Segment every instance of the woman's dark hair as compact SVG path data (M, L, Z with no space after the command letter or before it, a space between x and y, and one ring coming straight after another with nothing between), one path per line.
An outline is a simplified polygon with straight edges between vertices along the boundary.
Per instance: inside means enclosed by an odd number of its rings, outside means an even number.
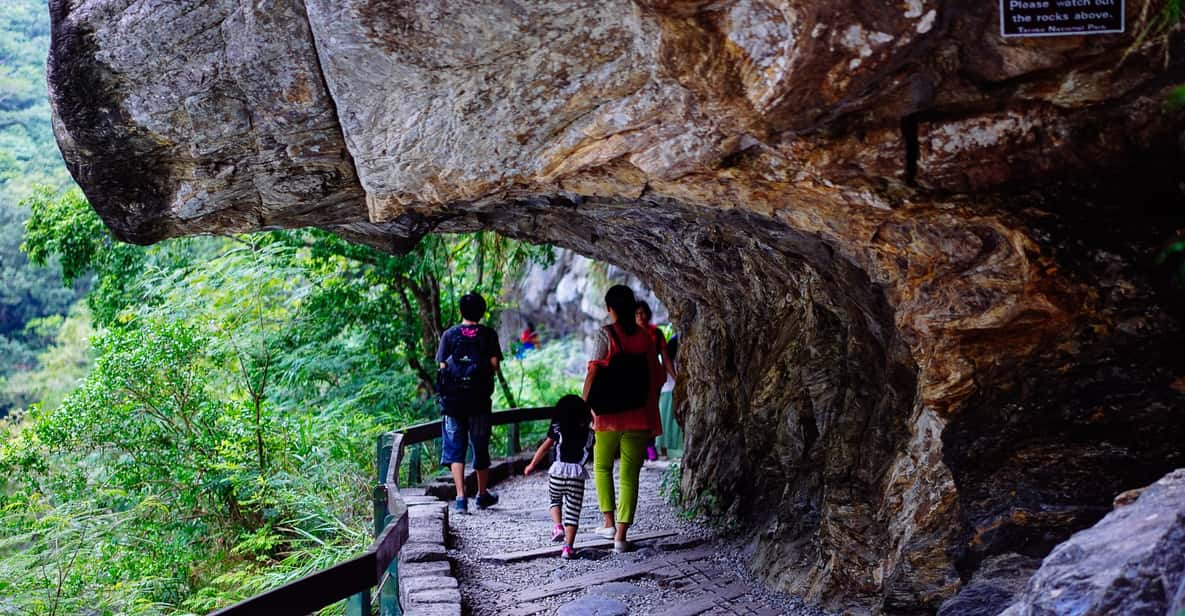
M653 312L647 302L643 300L638 300L636 303L636 308L635 312L638 310L644 311L645 319L648 323L653 317Z
M459 301L459 307L461 314L464 319L476 322L480 321L484 317L487 307L486 302L482 296L476 293L471 292L461 297Z
M589 427L592 417L588 406L582 397L574 394L567 394L555 403L555 413L553 419L559 424L562 431L585 429Z
M535 326L533 322L528 320L527 322L526 320L526 329L530 331L534 331L535 330Z
M636 308L636 300L632 289L624 285L615 285L610 287L605 296L605 302L607 306L613 309L618 317L618 323L626 334L632 334L638 330L634 317Z

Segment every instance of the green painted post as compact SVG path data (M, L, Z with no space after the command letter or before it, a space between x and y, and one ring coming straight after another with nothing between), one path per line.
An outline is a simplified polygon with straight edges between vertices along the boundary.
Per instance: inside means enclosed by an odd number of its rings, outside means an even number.
M377 448L377 482L373 493L374 509L374 533L377 538L393 519L389 512L388 493L385 484L387 473L394 455L393 448L395 437L391 432L379 436ZM399 602L397 567L398 557L392 561L387 570L389 574L388 579L381 583L378 593L379 616L402 616L402 611ZM370 601L369 592L364 592L349 599L346 608L347 616L370 616ZM418 476L419 465L418 456L419 446L415 445L409 463ZM409 468L409 478L413 473Z
M374 534L376 538L384 530L388 514L388 494L385 486L381 484L375 486L373 490L372 496L374 515Z
M398 571L398 557L389 564L387 570L388 578L380 589L379 598L379 616L402 616L402 611L399 602Z
M376 455L377 480L372 495L373 506L374 534L377 537L385 527L388 513L387 491L385 485L385 478L392 459L392 449L394 441L394 434L387 433L379 436L377 440Z
M421 468L421 451L422 447L419 443L413 446L408 459L408 485L418 485L422 483Z
M376 455L376 482L380 484L384 483L393 454L392 449L395 436L393 433L386 433L379 435L377 440Z
M507 426L507 444L506 453L507 457L517 455L521 450L519 424L517 423L512 423Z
M346 616L371 616L370 611L370 592L365 590L346 599Z

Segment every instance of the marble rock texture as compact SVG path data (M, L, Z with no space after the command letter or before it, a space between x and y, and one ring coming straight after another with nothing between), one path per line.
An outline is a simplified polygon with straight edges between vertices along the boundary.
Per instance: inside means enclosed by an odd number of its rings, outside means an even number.
M1177 140L1185 115L1166 109L1167 92L1185 81L1183 38L1176 32L1137 39L1159 2L1127 0L1127 35L1002 39L994 2L978 0L415 0L51 0L53 40L48 69L56 132L69 168L109 227L123 240L148 244L172 236L315 225L387 251L403 251L426 233L484 230L561 246L632 271L664 301L684 336L677 406L688 436L682 491L706 510L739 519L752 537L753 568L776 586L851 612L933 613L993 558L1009 554L1037 557L1108 512L1112 498L1185 464L1185 363L1178 261L1161 253L1185 225L1179 187L1183 167Z

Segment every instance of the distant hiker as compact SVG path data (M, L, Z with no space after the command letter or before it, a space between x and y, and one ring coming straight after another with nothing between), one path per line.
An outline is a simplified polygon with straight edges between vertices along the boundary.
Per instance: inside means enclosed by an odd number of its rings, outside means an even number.
M441 464L449 466L456 488L455 510L459 513L468 512L468 501L464 486L467 445L473 446L473 466L477 479L476 503L479 509L485 509L498 502L498 496L487 489L490 463L489 442L491 431L491 397L494 390L494 379L502 354L496 331L479 323L486 313L486 302L479 294L469 292L459 300L462 324L451 327L442 335L436 355L439 366L438 382L439 404L443 416Z
M574 541L578 530L583 501L586 480L588 476L584 466L589 457L594 440L591 424L592 418L587 405L580 396L570 394L562 397L555 405L555 411L545 439L524 471L524 475L528 475L535 470L550 449L556 447L555 459L549 468L549 508L554 525L551 540L565 542L560 555L563 560L574 557Z
M535 330L534 322L527 321L526 326L520 336L520 348L517 356L520 360L528 352L537 349L540 343L539 335Z
M664 364L668 358L675 374L668 372L666 379L660 391L659 406L662 434L656 438L656 445L663 456L672 457L681 457L683 448L683 432L673 411L673 393L678 366L678 355L680 343L680 336L675 332L667 342L665 351L663 355Z
M654 339L634 321L636 302L632 289L616 284L604 296L611 323L598 331L584 386L584 395L595 416L594 479L604 526L593 531L600 536L614 538L614 552L623 552L631 549L627 539L628 528L633 522L638 495L639 477L646 445L652 437L661 433L657 404L657 391L663 373ZM619 493L615 499L612 470L619 453L621 461Z
M660 329L652 323L653 313L647 302L639 300L635 311L636 323L639 327L649 333L655 345L667 379L673 381L675 371L673 362L669 356L667 345L664 335ZM646 458L651 461L657 460L658 456L655 439L652 437L646 448ZM661 393L656 389L654 394L660 398L656 403L659 407L661 416Z

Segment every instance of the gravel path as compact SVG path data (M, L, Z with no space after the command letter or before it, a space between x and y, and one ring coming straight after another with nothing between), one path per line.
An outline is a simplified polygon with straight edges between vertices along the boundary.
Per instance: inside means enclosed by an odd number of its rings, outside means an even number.
M461 588L464 613L476 616L498 616L514 605L516 592L575 576L618 567L653 556L655 550L644 548L632 553L617 555L607 550L583 550L577 559L563 561L556 557L547 557L507 564L484 562L478 559L484 555L525 550L556 545L550 542L551 522L547 508L547 474L543 472L527 477L515 477L496 486L495 490L500 496L499 505L481 512L471 506L471 515L450 515L452 545L447 553L454 563ZM807 604L800 598L773 591L760 585L746 568L738 541L725 539L711 527L681 518L658 492L666 463L646 463L642 470L637 520L630 534L662 530L678 530L683 537L702 539L718 548L712 564L720 569L733 574L748 587L748 593L736 600L755 599L773 608L779 613L794 616L824 616L826 612ZM630 614L651 614L678 601L680 590L661 587L653 578L641 577L594 591L595 594L612 596L628 605ZM601 524L592 479L587 483L579 542L598 539L589 532ZM585 590L543 600L551 612L590 592Z

